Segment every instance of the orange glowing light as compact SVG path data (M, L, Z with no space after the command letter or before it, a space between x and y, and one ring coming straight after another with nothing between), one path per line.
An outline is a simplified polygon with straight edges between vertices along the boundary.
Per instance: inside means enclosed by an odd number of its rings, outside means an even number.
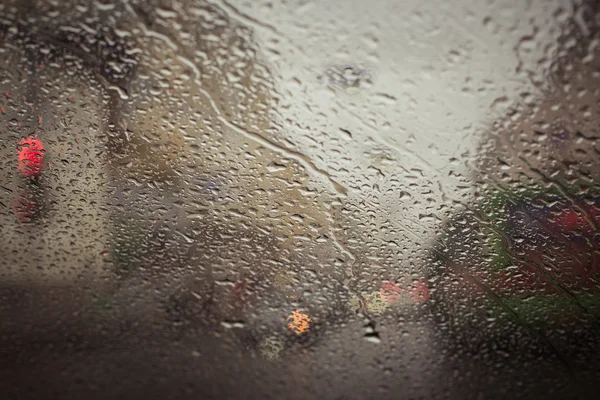
M288 328L295 332L297 334L301 334L307 332L309 329L310 325L309 325L312 320L309 316L303 313L299 310L295 310L289 317L288 315L287 321L293 320L288 324Z

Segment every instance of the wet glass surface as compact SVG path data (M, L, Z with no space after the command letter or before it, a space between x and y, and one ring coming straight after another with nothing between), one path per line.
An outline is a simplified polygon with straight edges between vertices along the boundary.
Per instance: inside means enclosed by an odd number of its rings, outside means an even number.
M595 1L383 1L293 0L285 2L227 0L1 1L0 5L0 389L5 399L88 398L253 399L592 398L600 378L600 129L600 15Z

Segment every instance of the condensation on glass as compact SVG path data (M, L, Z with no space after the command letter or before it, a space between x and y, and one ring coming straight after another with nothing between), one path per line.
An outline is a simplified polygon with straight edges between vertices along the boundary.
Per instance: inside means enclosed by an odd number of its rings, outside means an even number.
M225 0L29 1L1 0L0 13L0 388L7 398L231 398L346 399L451 398L581 398L595 394L600 357L600 131L600 18L597 1L391 1L292 0L285 2Z

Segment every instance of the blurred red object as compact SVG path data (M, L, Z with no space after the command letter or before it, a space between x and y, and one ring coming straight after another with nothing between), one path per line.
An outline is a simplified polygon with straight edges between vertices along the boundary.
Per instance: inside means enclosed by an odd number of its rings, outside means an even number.
M408 290L409 298L415 303L422 303L428 300L430 296L430 292L425 281L423 279L418 281L414 282Z
M577 230L586 231L595 231L594 220L596 224L600 223L600 213L597 209L582 202L580 202L561 211L555 218L555 224L561 232L569 232Z
M18 153L19 167L19 171L28 177L38 177L42 171L45 147L39 139L32 137L27 137L18 144L20 149Z
M388 282L382 282L381 286L380 295L388 304L392 304L398 302L401 298L402 289L393 281L391 280Z

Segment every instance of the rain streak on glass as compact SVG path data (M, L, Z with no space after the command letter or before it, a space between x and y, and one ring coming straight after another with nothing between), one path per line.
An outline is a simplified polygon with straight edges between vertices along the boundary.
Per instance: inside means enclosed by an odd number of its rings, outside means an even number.
M285 2L228 0L0 0L0 389L6 399L84 398L213 399L585 398L595 395L600 379L600 11L593 0L391 1L290 0Z

